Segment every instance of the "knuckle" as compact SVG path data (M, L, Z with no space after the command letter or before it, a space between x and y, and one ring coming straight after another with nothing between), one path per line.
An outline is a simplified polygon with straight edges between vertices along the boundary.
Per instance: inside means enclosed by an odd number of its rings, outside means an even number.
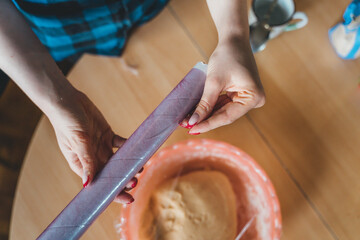
M220 78L218 76L212 75L208 75L207 78L207 82L213 84L220 85Z
M81 156L81 160L82 164L90 165L93 161L93 160L88 154L84 154L86 155Z
M211 110L211 106L206 100L202 99L201 99L198 105L198 109L199 109L204 112L210 112Z
M92 164L85 162L80 163L82 164L83 169L87 169L87 170L91 169L91 166Z
M249 88L240 92L240 96L241 95L244 97L242 98L246 98L247 105L255 107L260 107L264 105L265 103L265 96L264 91L260 88L256 86L252 86L254 87L249 87Z
M82 158L81 160L81 164L84 168L88 169L92 169L98 164L96 160L95 162L94 159L90 158Z
M210 85L209 88L210 89L215 90L219 89L223 89L224 88L223 81L221 79L217 78L212 78L211 81L210 79L208 84Z

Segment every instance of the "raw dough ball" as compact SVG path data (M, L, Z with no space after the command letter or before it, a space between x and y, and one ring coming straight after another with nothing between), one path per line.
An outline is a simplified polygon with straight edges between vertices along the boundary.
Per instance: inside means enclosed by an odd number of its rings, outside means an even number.
M237 224L236 211L236 199L231 184L228 179L223 173L216 171L197 171L171 180L161 185L152 195L149 204L143 216L142 226L140 232L140 240L227 240L234 240L236 236L236 228Z

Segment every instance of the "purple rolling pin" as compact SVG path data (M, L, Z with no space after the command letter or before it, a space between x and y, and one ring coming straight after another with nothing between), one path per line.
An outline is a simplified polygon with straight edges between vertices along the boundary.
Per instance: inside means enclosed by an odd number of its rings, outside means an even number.
M203 92L206 76L206 71L207 65L202 63L197 63L195 66L148 117L128 139L124 144L110 159L104 168L97 174L92 183L80 191L70 203L66 207L44 231L38 238L42 240L65 240L78 239L123 189L127 183L131 180L178 126L178 125L196 105L199 101Z

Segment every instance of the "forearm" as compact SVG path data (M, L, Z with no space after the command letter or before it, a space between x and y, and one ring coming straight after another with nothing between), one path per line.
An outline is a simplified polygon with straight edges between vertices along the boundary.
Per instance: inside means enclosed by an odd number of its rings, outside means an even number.
M223 42L235 37L241 39L248 41L249 33L249 29L247 15L247 0L207 0L208 7L218 32L219 42Z
M0 0L0 68L10 76L16 83L45 114L50 114L54 108L70 94L74 89L59 69L45 47L41 43L32 31L30 27L21 14L10 0Z

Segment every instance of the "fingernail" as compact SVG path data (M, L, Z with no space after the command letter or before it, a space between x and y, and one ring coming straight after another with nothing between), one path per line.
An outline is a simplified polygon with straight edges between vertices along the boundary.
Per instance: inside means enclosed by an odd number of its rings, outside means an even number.
M144 169L144 167L142 167L138 173L142 173Z
M193 126L198 122L199 118L200 117L198 113L194 113L191 117L188 122L188 126L190 127L190 126L192 127Z
M84 170L82 181L83 181L83 186L84 188L88 185L89 181L89 177L90 173L91 172L87 171Z
M190 129L196 125L198 123L196 123L192 125L187 125L186 128L189 129Z
M133 203L135 199L134 198L130 198L132 199L126 204L130 204Z
M130 186L133 188L135 188L137 184L137 181L135 182Z
M181 123L179 123L179 126L186 128L188 126L184 125L181 121Z
M83 186L84 188L88 185L89 181L89 176L87 176L87 178L85 182L84 181L83 179Z
M182 124L184 123L179 123L179 127L180 126L184 128L190 129L196 125L196 123L192 125L187 124L187 125Z
M192 133L188 132L188 134L193 135L199 135L201 133L197 132L199 133Z

